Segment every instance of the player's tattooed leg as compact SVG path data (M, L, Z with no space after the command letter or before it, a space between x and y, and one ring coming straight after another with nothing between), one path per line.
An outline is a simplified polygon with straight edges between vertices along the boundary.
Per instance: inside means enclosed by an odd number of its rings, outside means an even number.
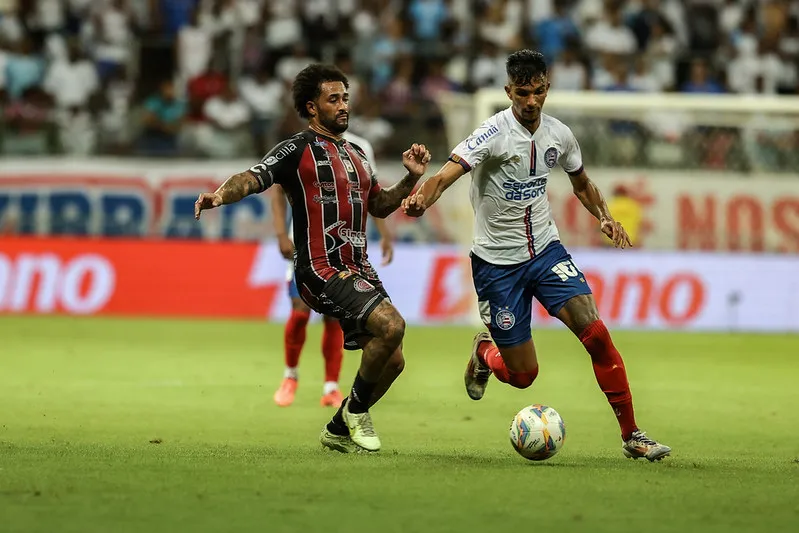
M399 312L388 300L384 300L371 312L367 320L367 329L375 336L363 345L363 355L360 370L361 376L366 380L372 382L378 382L389 359L400 346L404 336L405 328L405 322Z

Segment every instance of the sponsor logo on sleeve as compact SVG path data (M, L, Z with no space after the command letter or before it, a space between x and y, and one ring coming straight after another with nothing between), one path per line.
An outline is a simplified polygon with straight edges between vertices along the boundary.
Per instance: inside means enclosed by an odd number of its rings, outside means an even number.
M480 128L471 136L465 142L467 149L474 150L500 131L496 125L492 125L487 127L484 126Z

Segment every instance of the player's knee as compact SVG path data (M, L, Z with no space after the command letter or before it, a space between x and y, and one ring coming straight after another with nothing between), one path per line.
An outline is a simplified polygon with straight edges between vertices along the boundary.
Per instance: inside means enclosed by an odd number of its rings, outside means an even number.
M404 319L397 313L387 321L382 333L382 340L387 344L395 348L401 344L404 337L406 324Z
M538 367L536 366L534 370L528 372L522 373L512 373L510 376L509 384L516 388L523 389L530 387L537 377L538 373Z

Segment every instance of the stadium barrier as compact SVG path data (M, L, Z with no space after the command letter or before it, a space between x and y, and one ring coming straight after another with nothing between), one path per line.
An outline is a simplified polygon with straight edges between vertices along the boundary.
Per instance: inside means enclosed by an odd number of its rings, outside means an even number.
M247 161L193 163L138 161L5 161L0 169L0 233L51 235L93 235L111 237L201 238L211 240L261 240L273 237L270 205L266 195L256 195L203 217L199 224L193 219L194 202L199 192L215 189L222 180L253 162ZM799 252L799 193L792 179L762 173L755 178L732 173L722 176L713 172L656 171L620 169L590 169L589 173L608 196L615 186L624 184L641 203L643 216L637 247L649 249L723 250L784 253ZM396 212L392 217L392 229L400 242L458 243L465 247L471 239L471 215L467 177L450 190L426 216L415 220ZM595 246L601 242L596 222L572 193L570 182L564 173L555 170L546 186L563 241L569 246ZM399 162L381 162L380 177L390 184L404 174ZM376 238L375 228L370 228L369 238Z
M286 291L286 261L281 257L274 242L254 243L76 238L0 238L0 313L239 318L280 321L288 316L289 303ZM799 256L627 250L576 249L572 254L594 291L605 320L613 327L648 329L799 331ZM473 324L473 293L468 259L458 246L400 245L390 266L377 268L395 304L412 325ZM536 327L552 327L558 324L537 306L532 317Z

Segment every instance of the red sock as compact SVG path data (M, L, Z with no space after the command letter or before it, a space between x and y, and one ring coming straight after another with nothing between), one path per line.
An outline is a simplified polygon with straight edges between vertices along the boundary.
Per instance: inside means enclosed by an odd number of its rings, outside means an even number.
M491 342L486 342L481 343L478 347L477 354L480 359L491 369L493 373L501 382L510 384L511 386L522 389L529 387L537 377L538 373L538 366L534 371L527 373L518 373L512 372L507 368L498 348Z
M306 338L306 329L310 317L310 313L293 310L285 326L284 335L285 363L287 368L294 368L298 366L300 357Z
M637 428L634 416L634 411L632 399L625 368L621 355L613 344L610 334L602 320L597 320L588 326L579 337L591 357L596 378L601 389L605 394L618 420L622 432L622 436L626 441Z
M343 354L344 335L338 320L324 320L324 328L322 344L322 351L325 362L325 382L338 382L342 364Z

